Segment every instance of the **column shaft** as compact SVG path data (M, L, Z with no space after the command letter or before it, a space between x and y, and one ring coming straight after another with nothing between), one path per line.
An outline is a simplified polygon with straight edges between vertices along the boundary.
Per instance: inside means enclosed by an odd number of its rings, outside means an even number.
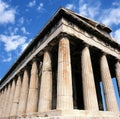
M12 80L12 85L10 91L10 95L8 105L6 112L6 116L8 116L9 118L10 113L13 100L15 89L15 79Z
M105 55L102 55L100 62L102 63L100 64L101 70L101 77L102 79L104 92L106 104L106 109L109 111L118 111L118 107L115 95L114 88L112 82L111 74L110 73L108 64L107 59Z
M28 95L29 83L29 77L27 69L25 69L23 76L22 87L21 88L20 99L17 112L18 115L22 115L26 113L27 99Z
M12 104L11 113L10 111L10 116L16 116L19 102L20 95L21 87L21 76L19 74L16 85L15 92Z
M6 101L4 105L5 109L4 107L4 112L3 113L5 118L6 116L6 111L8 107L9 98L10 94L10 85L9 83L8 88L6 97Z
M120 96L120 62L117 62L116 65L116 76L118 84L119 94Z
M59 42L58 60L58 69L57 84L57 109L73 109L73 99L72 84L71 68L70 50L70 46L69 41L67 38L62 38Z
M32 65L31 73L30 82L29 92L28 96L27 107L26 113L32 113L37 111L38 96L38 74L37 63L36 59L34 59Z
M3 102L2 100L2 106L1 117L4 117L4 109L5 109L4 105L6 101L6 99L7 87L5 87L4 91L3 100L2 98Z
M0 94L0 119L1 117L2 107L2 103L3 91L1 89Z
M4 90L2 90L2 94L1 97L2 95L1 99L0 104L1 102L0 107L0 117L2 117L3 104L4 100Z
M2 90L0 90L0 101L1 101L2 95ZM0 103L1 106L1 102Z
M41 83L40 90L40 94L39 103L38 112L45 112L50 110L52 106L52 74L51 59L50 54L47 50L46 52L45 50L43 62L42 72Z
M94 79L92 67L90 55L89 49L86 45L82 52L81 62L82 68L82 76L83 92L84 104L85 110L98 110L99 108L98 109L98 104L96 92Z

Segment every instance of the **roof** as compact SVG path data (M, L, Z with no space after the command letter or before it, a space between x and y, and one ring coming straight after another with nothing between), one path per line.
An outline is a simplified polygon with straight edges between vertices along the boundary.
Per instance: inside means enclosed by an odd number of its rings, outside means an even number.
M99 23L91 19L84 16L81 16L81 15L74 12L68 9L62 8L63 9L67 12L71 13L72 14L73 14L79 18L83 20L87 23L88 23L94 27L101 27L103 31L107 31L105 32L109 33L113 31L108 27L101 23Z

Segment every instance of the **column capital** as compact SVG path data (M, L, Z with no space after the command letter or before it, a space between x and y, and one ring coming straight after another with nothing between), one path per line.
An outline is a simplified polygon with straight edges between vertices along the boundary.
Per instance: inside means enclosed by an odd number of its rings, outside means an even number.
M86 47L88 47L89 49L90 45L85 43L84 45L84 49Z
M59 41L60 40L63 38L71 39L69 38L70 36L69 35L65 33L61 33L59 37Z
M46 51L49 52L51 51L51 46L49 45L45 47L43 51L46 52Z
M38 62L39 60L40 59L36 56L34 56L29 63L30 66L31 64L32 66L33 62Z
M83 49L86 47L91 48L94 47L84 42L83 43Z
M115 61L116 63L119 62L120 64L120 59L119 59L115 57Z
M22 70L23 74L25 70L29 70L30 68L29 64L28 66L27 64Z
M34 57L33 57L32 61L31 59L32 62L37 61L39 60L37 56L36 56Z
M21 76L23 74L23 70L20 70L16 76L17 77Z
M105 56L109 55L105 52L101 51L101 56L105 55L103 56Z

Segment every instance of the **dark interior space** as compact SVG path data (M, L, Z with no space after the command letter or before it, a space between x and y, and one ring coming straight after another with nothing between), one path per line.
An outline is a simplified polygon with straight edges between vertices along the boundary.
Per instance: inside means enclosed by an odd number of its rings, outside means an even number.
M104 110L103 107L103 103L102 99L101 90L100 84L101 80L100 65L100 60L101 52L96 48L92 47L88 48L90 49L90 53L91 57L92 66L94 77L96 90L98 103L99 107L99 110Z
M57 73L58 59L58 44L54 46L51 50L51 54L52 68L52 75L53 79L52 82L53 80L52 85L52 109L56 109L57 97Z
M74 109L82 109L80 110L84 109L83 94L82 82L81 69L81 56L82 44L83 46L82 42L73 43L73 41L70 46L71 52L71 60L72 74L73 90L73 95Z

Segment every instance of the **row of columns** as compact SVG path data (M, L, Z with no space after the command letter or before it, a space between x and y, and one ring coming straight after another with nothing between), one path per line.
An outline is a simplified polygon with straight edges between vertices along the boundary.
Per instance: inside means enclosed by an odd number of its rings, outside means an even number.
M0 117L16 116L17 115L30 114L36 112L46 112L52 109L52 73L51 56L49 51L45 49L43 60L42 72L41 81L38 77L39 72L38 67L37 60L33 58L31 70L30 77L26 66L25 70L24 68L23 79L19 73L18 76L17 80L13 79L11 84L8 84L7 88L1 91L0 96ZM71 77L72 71L71 67L70 48L70 42L68 38L63 38L59 40L58 59L58 65L57 86L57 100L56 109L62 109L60 110L69 109L73 109L73 100L72 75ZM81 60L82 68L82 78L83 90L84 106L85 110L92 110L96 111L99 110L96 92L94 77L91 60L89 48L90 47L86 45L83 49L82 52ZM110 73L106 56L104 53L101 57L100 62L101 76L103 84L104 91L105 93L106 107L108 111L119 111L112 82ZM116 73L119 89L120 87L120 63L118 62L117 61L116 68ZM39 83L41 82L40 89L39 87Z

